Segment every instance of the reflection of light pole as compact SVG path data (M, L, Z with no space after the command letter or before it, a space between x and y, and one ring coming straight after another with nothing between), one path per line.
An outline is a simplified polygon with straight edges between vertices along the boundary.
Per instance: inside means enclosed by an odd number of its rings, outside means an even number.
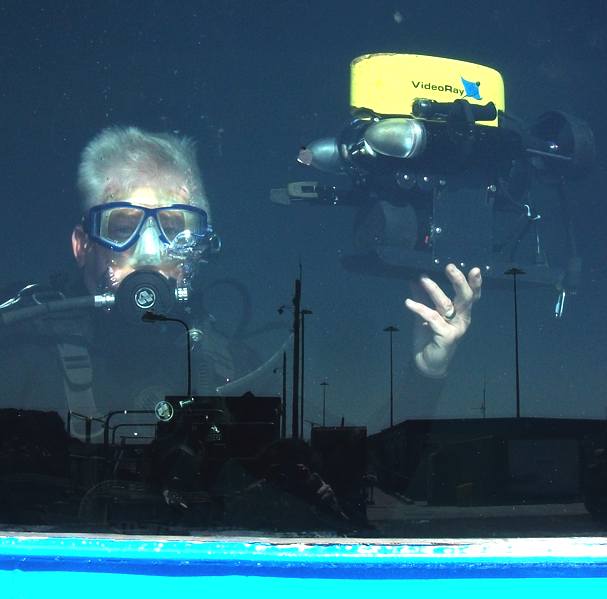
M518 323L517 296L517 275L526 274L523 270L513 267L505 272L504 274L513 276L514 316L515 340L515 363L516 385L516 417L520 419L520 400L519 357Z
M400 331L396 326L390 325L382 330L389 333L389 342L390 352L389 354L390 372L390 427L394 426L393 425L393 333Z
M319 384L322 388L323 394L323 401L322 422L322 426L325 427L326 423L326 389L329 384L326 380Z
M483 420L486 416L486 373L484 376L483 382L482 399L481 404L479 408L472 408L473 410L477 410L481 412Z
M303 378L304 364L304 319L305 315L312 314L312 311L307 309L301 309L301 264L300 267L300 278L295 280L295 291L292 302L293 306L293 378L292 393L293 397L292 402L292 438L296 439L300 434L303 438L303 404L304 382ZM287 307L283 305L278 308L278 313L282 314ZM301 387L301 423L299 419L300 413L300 404L299 395ZM301 369L301 383L300 380L300 367Z
M295 291L293 299L293 331L294 335L293 346L293 385L292 392L293 396L292 403L292 437L297 440L299 433L299 397L298 397L300 385L299 379L300 373L300 317L301 291L301 278L295 279Z
M298 438L300 429L299 422L299 410L300 368L301 364L300 355L300 332L301 278L295 279L295 290L292 302L293 306L293 365L292 370L293 374L292 395L292 438ZM287 307L283 305L278 308L278 313L282 314Z
M282 388L281 409L282 413L281 424L281 438L286 438L286 413L287 391L286 383L287 371L287 356L286 352L283 352L282 368L274 368L273 371L275 373L280 370L282 373Z
M187 395L189 401L192 395L191 359L190 338L190 330L188 324L183 320L166 316L152 311L147 311L142 315L142 320L149 323L158 322L175 322L179 323L185 327L186 331L187 366Z
M300 437L304 439L304 433L303 429L304 423L304 383L305 379L304 374L304 367L305 363L304 359L305 355L305 337L304 328L305 316L313 314L311 310L307 309L303 309L300 311L301 317L301 384L300 403L301 409L300 432Z

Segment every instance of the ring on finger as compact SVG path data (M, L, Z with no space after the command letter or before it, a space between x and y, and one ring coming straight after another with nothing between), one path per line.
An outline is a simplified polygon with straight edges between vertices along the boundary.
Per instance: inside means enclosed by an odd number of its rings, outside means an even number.
M443 315L443 318L447 321L452 321L455 317L457 313L455 307L453 306L451 310L447 313Z

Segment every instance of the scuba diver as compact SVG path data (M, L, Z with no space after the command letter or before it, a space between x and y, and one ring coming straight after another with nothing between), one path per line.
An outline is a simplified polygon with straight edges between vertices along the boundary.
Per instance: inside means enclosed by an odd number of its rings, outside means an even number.
M84 149L78 172L78 185L82 198L82 218L72 231L72 249L81 277L73 283L57 278L50 287L31 283L0 305L0 416L3 431L11 429L11 435L0 435L0 456L16 456L7 474L36 473L40 488L30 481L25 487L13 481L4 485L6 491L0 502L0 519L10 521L53 520L43 499L54 495L48 488L66 488L64 482L49 484L46 473L72 480L74 460L84 465L73 480L84 494L80 504L80 516L89 524L107 512L99 497L116 504L119 496L131 496L144 505L149 488L154 488L154 510L159 496L167 509L199 514L194 519L201 523L200 510L184 509L183 493L203 491L201 472L209 446L224 447L222 426L231 419L222 395L229 394L241 374L253 373L258 380L268 369L241 339L218 332L213 316L205 310L204 290L194 284L199 267L220 250L220 240L213 230L210 206L197 164L193 140L172 134L150 133L134 127L111 127L100 132ZM169 421L181 405L185 414L194 397L208 398L198 422L191 414ZM106 465L100 472L95 464L100 460ZM167 402L168 397L177 397L178 405ZM60 492L57 504L68 500ZM26 495L37 507L23 500ZM170 425L159 433L160 425Z
M132 488L133 494L146 495L138 481L147 480L182 521L205 521L199 510L194 517L187 494L206 492L199 483L210 444L222 445L221 426L231 418L220 396L231 394L227 383L258 364L247 349L216 331L212 317L201 307L195 283L198 267L221 249L219 239L213 229L210 206L196 161L193 141L173 134L153 134L134 127L111 127L100 132L84 149L78 173L78 186L82 196L82 220L72 229L72 250L82 278L71 284L58 280L54 286L29 285L0 305L0 411L5 419L28 424L15 432L15 453L5 444L2 451L29 457L24 469L52 471L48 463L56 458L55 474L68 476L65 444L102 445L112 456L102 477L95 475L80 505L81 515L90 522L108 510L96 507L103 496L113 505ZM455 291L453 300L428 277L421 278L421 286L430 298L430 305L408 298L406 307L421 317L415 340L415 364L418 375L428 380L442 380L459 339L470 325L472 304L480 297L481 277L479 269L472 269L466 276L452 264L445 271ZM218 400L204 414L214 414L203 431L191 428L186 418L159 441L153 439L160 421L171 419L174 407L165 398L185 395L184 342L189 344L188 396L217 396ZM142 469L128 465L126 445L136 440L148 448ZM22 513L17 490L4 499L13 506L2 512ZM51 450L48 438L62 438L61 450ZM47 488L39 494L39 501L48 493ZM187 327L187 335L174 321ZM38 514L48 510L41 505Z
M70 426L81 429L83 418L98 417L119 409L151 409L166 396L184 393L184 332L172 323L144 324L141 319L146 310L187 321L194 366L191 392L207 395L234 376L236 368L228 340L215 333L210 316L194 309L192 282L199 264L219 249L219 240L212 228L209 204L196 161L193 141L172 135L152 134L133 128L106 128L85 147L79 169L78 184L83 197L81 222L72 229L72 250L82 276L79 282L56 289L31 284L2 305L3 325L24 318L2 331L3 407L15 407L73 413ZM83 309L91 305L97 306L97 310Z

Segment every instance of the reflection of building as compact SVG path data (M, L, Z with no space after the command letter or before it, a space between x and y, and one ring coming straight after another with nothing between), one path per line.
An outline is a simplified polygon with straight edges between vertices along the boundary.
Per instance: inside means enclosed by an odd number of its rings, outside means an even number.
M581 498L584 467L591 462L596 450L604 446L606 429L603 421L533 418L505 419L417 420L408 421L369 437L370 462L378 477L380 487L386 490L403 494L415 500L425 500L431 505L481 505L507 503L545 502L577 500Z

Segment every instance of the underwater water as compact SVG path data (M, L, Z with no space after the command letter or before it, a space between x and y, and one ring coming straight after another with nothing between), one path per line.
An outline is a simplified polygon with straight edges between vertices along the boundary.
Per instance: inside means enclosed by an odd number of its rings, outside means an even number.
M5 227L1 237L0 414L0 521L4 530L135 534L276 533L378 537L573 536L602 534L607 504L606 421L603 296L607 291L604 183L606 171L603 102L607 42L605 2L544 1L504 7L502 3L262 1L4 3L2 7L2 139ZM201 188L206 216L174 213L221 239L221 251L205 237L204 256L163 258L173 271L148 256L147 236L165 253L172 222L170 216L125 213L135 245L126 251L101 245L112 234L113 218L91 220L90 203L124 202L153 209L188 203ZM193 139L201 182L197 188L195 168L157 157L138 164L138 147L126 149L121 160L136 165L126 175L108 150L98 154L100 196L93 202L80 166L87 143L112 126ZM478 125L458 103L429 118L414 118L410 100L397 100L402 86L414 98L499 104L499 123ZM410 72L410 66L379 66L362 84L349 70L356 57L381 53L429 56L461 61ZM399 128L364 136L372 118L417 120L427 136L414 157L386 156L388 143L410 143ZM144 305L121 309L137 292L122 283L122 273L147 273L166 302L151 306L170 321L142 323ZM105 292L117 296L111 310L64 306L49 318L43 305ZM340 174L317 169L314 140L333 137L341 150ZM425 376L411 360L425 345L450 359L438 376ZM404 305L413 296L439 315L436 330ZM483 272L482 295L472 303L465 277L474 266ZM315 198L287 195L288 183L316 181ZM178 287L189 268L193 270L189 301L174 301L176 271ZM490 71L476 71L476 64L490 68L503 83L503 94L489 86ZM433 294L418 294L421 275L437 282ZM79 251L74 229L89 237ZM351 96L378 104L352 107ZM395 93L397 110L380 108ZM445 275L446 264L455 264L462 273ZM527 274L503 274L515 266Z

